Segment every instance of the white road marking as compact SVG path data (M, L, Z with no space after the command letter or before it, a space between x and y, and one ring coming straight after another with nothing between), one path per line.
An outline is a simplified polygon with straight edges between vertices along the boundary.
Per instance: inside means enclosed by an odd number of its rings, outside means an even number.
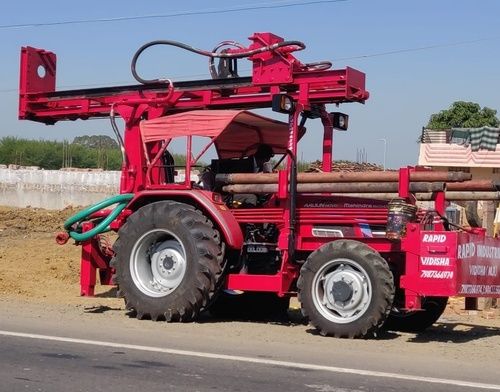
M308 384L304 385L309 388L315 389L319 392L365 392L365 391L357 389L349 389L333 387L329 385L306 385Z
M500 384L491 384L472 382L460 380L447 379L383 372L358 369L337 367L266 359L211 353L182 350L148 346L136 345L92 340L34 334L0 330L0 335L5 336L51 341L106 347L134 350L202 358L236 361L264 365L268 365L300 369L323 371L335 373L350 374L373 377L397 379L398 380L422 382L438 384L442 384L481 389L500 390Z

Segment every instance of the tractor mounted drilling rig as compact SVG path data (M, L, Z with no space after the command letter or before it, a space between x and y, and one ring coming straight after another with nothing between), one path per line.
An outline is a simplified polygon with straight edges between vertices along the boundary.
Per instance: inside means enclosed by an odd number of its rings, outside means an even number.
M56 54L27 46L21 51L20 118L50 124L65 120L109 117L124 154L119 195L104 201L69 219L64 225L68 232L57 236L62 244L71 237L82 246L81 271L81 295L93 295L97 271L103 284L116 284L128 308L140 318L171 321L192 321L204 310L229 311L228 292L239 292L245 306L268 307L275 311L287 309L289 297L297 295L304 314L321 334L342 337L361 337L372 333L386 323L392 327L419 331L431 325L443 313L448 296L500 296L500 240L487 237L482 229L453 228L444 217L447 199L467 198L467 190L495 191L495 184L473 182L467 173L444 173L405 167L396 172L362 173L332 173L333 130L347 130L348 116L327 110L327 105L354 102L363 103L368 99L363 72L350 68L332 70L329 62L303 64L293 54L306 47L301 41L287 41L271 33L254 33L249 47L230 41L221 42L211 53L173 41L153 41L138 49L132 61L132 73L140 84L64 91L56 91ZM136 62L145 49L160 44L176 46L208 57L211 79L194 81L144 80L136 70ZM323 129L322 174L297 173L297 149L308 120L320 119ZM273 173L254 173L247 163L260 144L267 144L278 158ZM192 173L209 149L216 153L202 183ZM172 160L172 142L179 139L185 144L186 162L182 167ZM249 110L267 107L283 114L285 121L270 120ZM114 230L119 234L113 248L102 246L101 232ZM251 77L238 76L238 60L244 57L252 63ZM236 202L236 194L256 194L257 203L245 207ZM415 205L418 199L434 200L434 209L421 210ZM125 123L123 140L114 118L119 115ZM184 169L184 179L175 174Z

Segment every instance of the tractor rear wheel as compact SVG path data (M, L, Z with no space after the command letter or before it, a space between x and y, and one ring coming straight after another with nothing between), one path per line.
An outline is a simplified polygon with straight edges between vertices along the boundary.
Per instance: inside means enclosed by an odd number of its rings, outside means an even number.
M393 309L390 313L384 325L384 329L405 332L421 332L433 325L440 317L443 313L447 305L448 297L427 297L422 300L422 311L407 312L397 309Z
M378 253L368 246L360 242L351 240L338 240L324 245L310 255L301 269L298 285L299 292L298 297L301 304L303 315L308 318L311 324L319 330L320 334L333 336L341 338L353 338L366 336L380 328L384 322L391 308L394 296L394 286L393 277L386 262Z
M114 246L115 256L110 264L115 270L114 281L118 286L118 295L124 297L127 309L135 312L137 318L150 318L154 320L179 321L191 321L198 315L218 286L217 282L221 275L223 258L220 237L210 221L200 211L189 205L172 201L161 201L146 205L138 210L129 217L118 233L118 238Z

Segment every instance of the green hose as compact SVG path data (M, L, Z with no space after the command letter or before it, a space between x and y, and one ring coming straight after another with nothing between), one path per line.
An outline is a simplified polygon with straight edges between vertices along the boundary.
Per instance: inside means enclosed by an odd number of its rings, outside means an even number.
M89 240L96 235L110 230L109 225L123 210L134 196L134 194L124 194L113 196L83 210L67 219L64 223L64 228L73 239L80 242ZM75 224L85 220L94 213L114 204L118 204L108 216L99 223L99 224L89 231L82 233L72 230L71 227Z

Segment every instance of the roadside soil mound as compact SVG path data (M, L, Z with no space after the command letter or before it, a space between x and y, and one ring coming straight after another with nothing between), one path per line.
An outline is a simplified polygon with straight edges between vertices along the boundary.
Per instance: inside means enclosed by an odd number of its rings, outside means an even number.
M0 296L15 297L32 301L53 302L61 303L79 301L79 265L81 248L73 245L71 241L63 247L55 243L55 234L62 230L64 221L78 210L73 208L67 208L61 211L55 211L36 208L12 208L0 206ZM110 290L106 286L103 291Z

